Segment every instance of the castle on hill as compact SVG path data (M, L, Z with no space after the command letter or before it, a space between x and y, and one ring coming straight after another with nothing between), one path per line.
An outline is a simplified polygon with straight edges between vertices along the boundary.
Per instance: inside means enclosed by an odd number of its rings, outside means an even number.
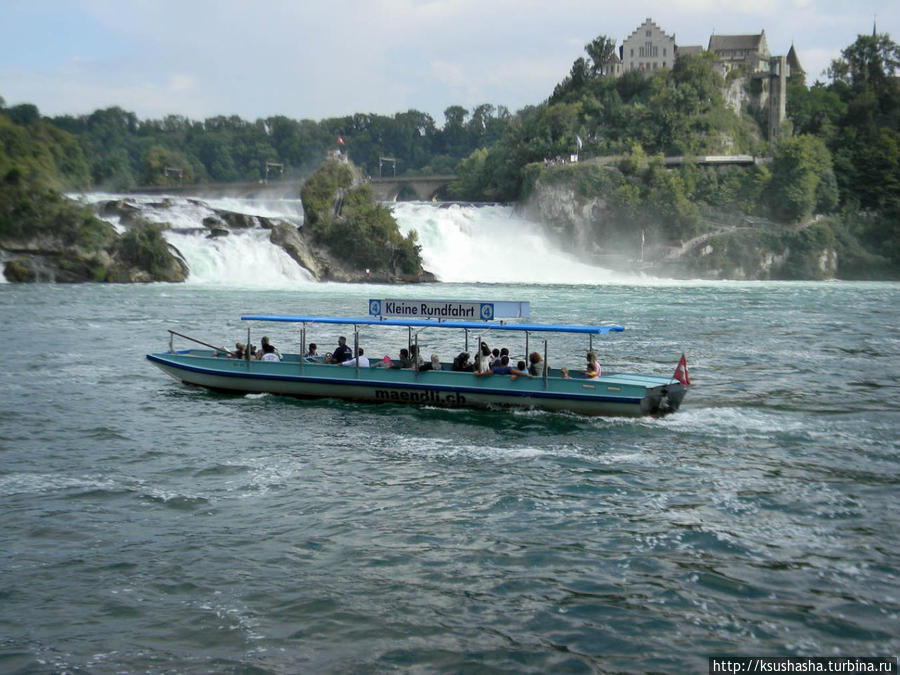
M706 49L699 45L678 45L674 34L670 35L648 18L626 38L605 68L612 77L619 77L627 72L636 71L649 74L661 68L671 68L679 57L707 52L715 54L715 66L727 83L724 93L726 103L738 113L745 107L768 111L768 137L773 140L786 116L786 82L791 74L805 74L793 45L786 56L772 56L769 51L764 29L759 34L739 35L711 35Z

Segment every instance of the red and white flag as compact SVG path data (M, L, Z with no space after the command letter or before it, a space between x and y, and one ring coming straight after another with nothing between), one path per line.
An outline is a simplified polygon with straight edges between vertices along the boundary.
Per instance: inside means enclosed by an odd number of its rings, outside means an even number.
M683 353L672 378L677 380L686 386L691 386L690 377L685 356Z
M342 137L338 135L337 140L338 144L343 146L344 145L344 141Z

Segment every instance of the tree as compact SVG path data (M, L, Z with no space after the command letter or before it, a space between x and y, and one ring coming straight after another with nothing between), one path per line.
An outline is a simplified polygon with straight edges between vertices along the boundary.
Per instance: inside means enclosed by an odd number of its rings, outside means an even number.
M900 164L897 160L897 149L900 144L900 81L896 76L900 63L900 47L886 34L874 34L870 36L860 35L854 44L842 51L842 58L834 61L829 72L833 80L831 89L841 96L846 109L839 123L840 129L833 142L837 179L845 202L852 200L867 208L883 209L895 201L897 187L900 183Z
M777 147L772 164L771 179L768 185L770 207L774 216L785 222L799 221L813 214L818 203L833 205L834 200L828 190L837 188L826 177L832 169L831 155L821 139L811 136L798 136L782 141ZM825 185L820 186L824 179Z
M600 35L585 46L585 50L591 59L591 74L598 76L604 76L611 75L616 56L616 52L615 41L605 35Z
M874 34L870 36L860 34L856 41L842 51L842 59L833 60L829 73L833 80L845 81L855 88L863 88L867 86L882 88L889 79L894 77L900 66L900 46L893 42L888 34Z
M155 146L150 149L144 164L143 181L145 185L164 185L179 179L170 175L167 169L178 169L183 172L180 178L181 182L188 183L193 182L194 178L193 168L182 153L173 151L161 146Z
M5 110L6 115L15 123L24 126L32 125L38 122L41 118L38 108L31 104L19 104Z

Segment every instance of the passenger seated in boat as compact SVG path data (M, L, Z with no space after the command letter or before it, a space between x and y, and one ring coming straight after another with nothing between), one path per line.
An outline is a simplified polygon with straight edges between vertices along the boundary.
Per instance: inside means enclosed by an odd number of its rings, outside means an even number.
M475 376L502 375L510 375L510 380L513 381L519 376L524 376L530 378L534 378L531 374L525 371L513 367L509 365L509 357L505 355L506 356L501 357L501 361L499 365L487 371L475 371Z
M520 370L525 370L527 369L526 362L523 360L519 360L516 367Z
M481 372L491 370L491 361L492 357L490 349L486 342L481 342L480 350L475 359L474 370Z
M541 356L538 352L534 351L529 356L529 360L530 364L528 369L531 374L538 377L543 376L545 364Z
M601 372L601 368L596 355L593 351L587 353L587 369L584 374L589 378L595 378L600 376Z
M260 350L256 357L259 360L263 360L267 353L274 353L276 358L274 360L281 360L282 357L279 351L273 346L270 343L269 336L262 336ZM266 350L269 346L273 347L271 351ZM264 360L273 360L272 358Z
M330 357L326 358L325 363L332 364L338 364L353 357L352 351L346 344L346 336L339 336L339 344Z
M424 365L424 361L422 357L419 353L416 345L410 345L409 351L410 353L410 358L415 365L421 370Z
M430 358L430 362L424 364L419 367L420 371L435 370L441 370L442 366L439 358L437 354L432 354Z
M491 352L490 368L493 368L500 365L501 357L501 351L495 347Z
M261 351L261 355L259 360L266 361L272 361L277 362L280 360L276 352L276 348L267 342L262 345Z
M400 351L398 360L392 363L391 368L398 369L409 369L414 367L414 363L410 357L409 351L403 347Z
M560 375L562 379L572 379L569 373L569 371L567 367L562 367L560 370Z
M391 359L388 355L385 355L383 359L375 361L374 363L370 363L370 367L375 368L389 368L393 367L393 363Z
M355 367L358 361L360 368L366 368L370 367L370 362L368 358L364 355L364 351L362 347L358 348L358 353L357 357L349 359L340 363L339 365L344 366L348 366Z
M452 371L463 372L474 372L474 364L471 363L470 356L467 352L461 352L454 360L452 366Z
M304 356L309 359L313 359L318 357L317 351L317 347L316 343L309 343L308 351Z
M245 344L238 342L235 345L235 350L227 358L244 359L246 354L245 349Z

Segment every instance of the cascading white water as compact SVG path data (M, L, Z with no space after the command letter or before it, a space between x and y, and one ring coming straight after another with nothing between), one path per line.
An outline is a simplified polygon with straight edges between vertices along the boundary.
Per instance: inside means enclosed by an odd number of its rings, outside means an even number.
M583 263L551 242L538 224L516 215L511 207L498 205L438 204L427 202L401 202L390 205L403 235L414 229L418 232L425 269L435 274L440 281L467 283L596 284L638 278ZM86 204L123 200L140 209L140 215L152 222L168 223L172 228L164 231L167 240L180 251L190 269L188 283L281 288L312 281L311 275L288 256L282 248L269 242L269 231L263 228L231 229L228 235L211 238L203 220L222 211L281 220L302 226L303 214L300 199L188 198L175 196L115 195L97 193L79 196ZM108 220L123 232L118 216L107 216Z
M280 247L271 243L269 230L262 228L231 229L226 236L209 237L210 231L204 225L204 219L223 211L284 221L299 225L303 224L303 211L300 199L190 198L170 196L126 195L124 199L130 204L139 208L141 216L151 222L168 223L171 229L164 230L165 239L180 252L190 268L187 283L246 287L281 288L314 281L312 275L298 264ZM90 203L122 200L123 196L97 193L82 197L83 201ZM103 216L120 231L124 231L119 216Z
M233 232L229 236L210 238L194 233L172 231L166 232L167 241L177 248L187 262L190 270L188 283L250 287L266 287L281 288L300 282L313 282L313 278L307 270L299 265L282 249L269 241L270 231L263 229Z
M437 204L420 202L402 202L393 205L392 210L403 235L415 228L422 246L423 266L444 282L535 283L593 284L622 280L626 275L586 264L560 249L549 240L539 224L516 215L511 207L498 205Z

